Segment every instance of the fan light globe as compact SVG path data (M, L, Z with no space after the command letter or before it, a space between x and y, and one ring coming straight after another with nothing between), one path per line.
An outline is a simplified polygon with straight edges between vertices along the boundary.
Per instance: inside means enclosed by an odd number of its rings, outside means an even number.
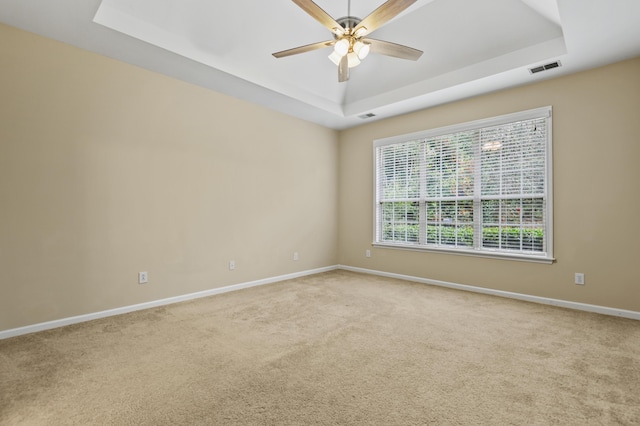
M349 40L348 40L344 38L337 41L334 46L334 51L341 57L347 54L349 50L349 46L350 46Z
M354 44L353 50L357 55L360 60L362 60L366 58L370 51L370 44L362 42L363 41L357 41Z
M337 53L334 50L328 57L335 65L339 66L342 56L341 56Z
M355 52L350 52L347 56L348 64L348 68L353 68L359 65L361 62L358 56ZM339 66L340 63L343 56L341 56L334 51L328 57L335 65Z
M351 52L347 55L348 61L348 68L352 68L358 66L361 62L358 56L355 52Z

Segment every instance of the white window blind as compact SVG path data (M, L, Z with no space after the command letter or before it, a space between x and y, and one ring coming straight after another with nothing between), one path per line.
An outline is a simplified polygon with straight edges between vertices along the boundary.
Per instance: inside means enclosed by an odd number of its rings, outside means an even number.
M494 255L537 260L552 260L551 133L551 107L533 110L414 134L375 141L375 244L396 247L451 251L468 254Z

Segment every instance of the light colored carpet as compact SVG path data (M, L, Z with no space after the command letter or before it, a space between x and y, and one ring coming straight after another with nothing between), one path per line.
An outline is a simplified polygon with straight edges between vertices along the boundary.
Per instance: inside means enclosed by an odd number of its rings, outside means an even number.
M0 341L0 424L5 425L228 425L484 425L579 425L640 424L640 322L343 271L336 271Z

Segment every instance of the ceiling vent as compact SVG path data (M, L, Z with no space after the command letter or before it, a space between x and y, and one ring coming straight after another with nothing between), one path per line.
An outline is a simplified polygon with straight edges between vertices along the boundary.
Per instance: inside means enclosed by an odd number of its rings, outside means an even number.
M529 69L530 73L533 74L552 69L560 67L561 65L560 61L556 61L551 63L532 68Z
M367 113L359 116L357 116L361 119L368 119L376 116L372 113Z

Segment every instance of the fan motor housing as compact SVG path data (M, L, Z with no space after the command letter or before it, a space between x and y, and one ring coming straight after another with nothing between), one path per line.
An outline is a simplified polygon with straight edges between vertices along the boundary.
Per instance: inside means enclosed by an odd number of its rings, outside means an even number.
M347 29L346 30L355 28L362 20L359 18L351 16L347 16L337 19L336 22L339 23L343 28ZM334 34L334 38L338 39L339 37L338 36Z

